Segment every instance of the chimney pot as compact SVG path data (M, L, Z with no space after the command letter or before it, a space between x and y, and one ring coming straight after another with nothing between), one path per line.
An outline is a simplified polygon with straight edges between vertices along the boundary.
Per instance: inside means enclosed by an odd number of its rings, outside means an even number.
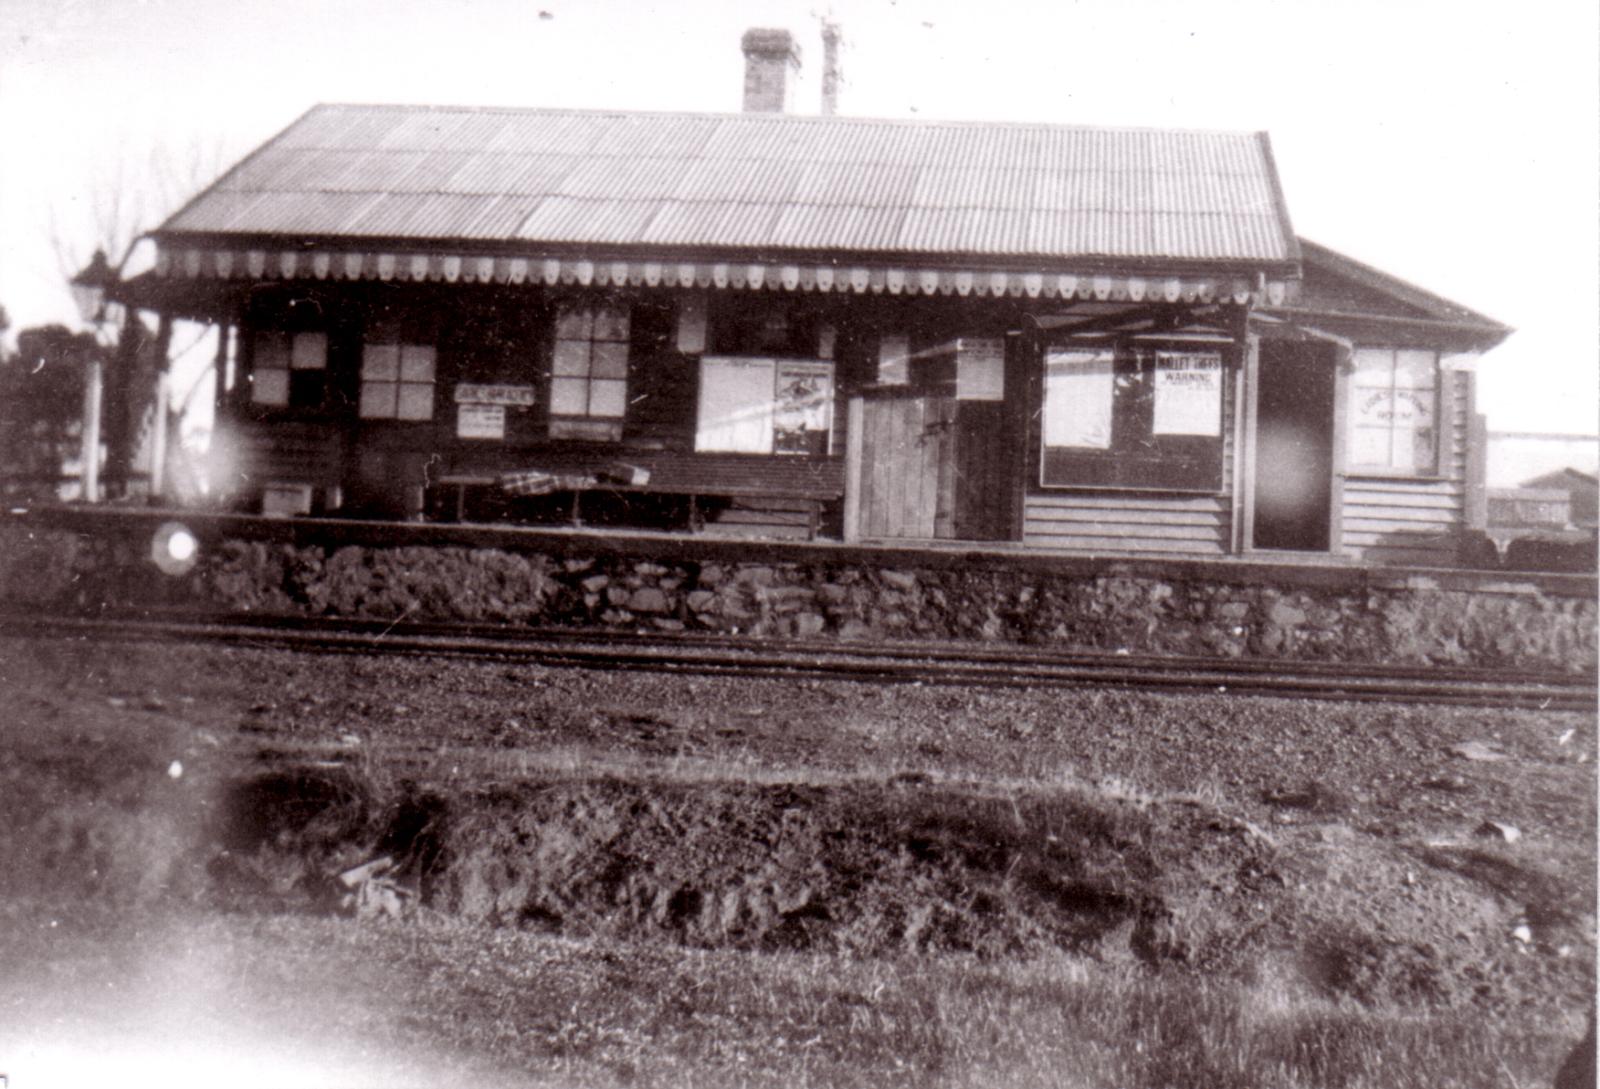
M746 59L743 108L745 112L789 112L801 63L800 49L791 33L786 29L752 28L743 35L741 46Z

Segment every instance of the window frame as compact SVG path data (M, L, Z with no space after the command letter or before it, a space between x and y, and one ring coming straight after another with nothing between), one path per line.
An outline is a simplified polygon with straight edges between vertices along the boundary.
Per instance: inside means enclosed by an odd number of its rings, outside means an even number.
M364 423L395 423L404 424L433 423L437 418L438 351L436 345L415 343L397 336L393 340L387 337L363 339L358 377L357 417ZM427 389L427 415L404 414L405 394L408 389ZM375 375L374 351L394 350L392 377ZM369 394L380 387L388 387L392 395L386 411L369 413ZM415 375L421 361L418 357L420 353L426 353L426 378L407 377L408 364Z
M548 373L548 435L553 439L620 442L627 417L632 324L632 306L625 302L582 302L570 302L556 309L552 331L550 362ZM596 389L607 389L615 400L614 411L595 411ZM576 390L582 390L583 411L572 411L560 403ZM597 373L596 364L604 355L607 369L618 373ZM581 357L581 372L574 369Z
M1345 409L1347 418L1345 433L1342 437L1345 450L1343 472L1348 478L1438 480L1444 478L1442 449L1447 374L1442 364L1444 353L1434 348L1374 344L1355 346L1350 355ZM1389 357L1389 384L1385 387L1392 398L1400 389L1425 390L1431 393L1432 433L1428 443L1431 462L1425 467L1394 465L1395 421L1389 424L1390 457L1388 463L1356 461L1358 428L1373 429L1371 425L1360 423L1359 405L1362 390L1373 391L1381 387L1359 382L1362 370L1357 357L1363 354L1387 353ZM1432 379L1431 387L1402 386L1398 384L1401 353L1413 353L1433 357L1429 369Z
M1046 344L1040 355L1037 438L1039 463L1035 486L1044 492L1105 491L1219 496L1226 494L1229 429L1236 426L1237 413L1230 410L1238 364L1238 344L1231 339L1207 336L1136 337L1107 335L1075 337ZM1108 433L1105 444L1051 445L1047 442L1051 391L1050 360L1055 352L1097 353L1110 355ZM1158 360L1163 355L1216 356L1217 415L1216 435L1155 431Z
M328 411L331 389L331 336L326 329L287 328L259 326L251 330L249 379L243 400L253 410L279 414L322 415ZM266 375L282 376L273 380L282 384L282 398L265 399L261 395ZM296 391L315 388L315 398ZM279 342L275 350L267 352L265 346L274 341ZM308 380L312 375L317 379L315 386ZM296 375L308 376L297 383Z

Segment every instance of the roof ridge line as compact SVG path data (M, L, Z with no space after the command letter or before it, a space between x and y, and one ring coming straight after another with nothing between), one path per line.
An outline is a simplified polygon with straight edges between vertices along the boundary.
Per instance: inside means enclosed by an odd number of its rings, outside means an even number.
M841 125L885 124L913 128L959 127L998 130L1066 130L1113 133L1204 135L1255 138L1263 134L1265 130L1179 127L1151 125L1101 125L1078 122L1020 121L924 118L906 118L734 111L644 110L610 107L499 106L398 103L319 102L305 113L336 109L367 110L418 113L447 113L524 115L531 114L660 118L685 118L756 123L773 121Z

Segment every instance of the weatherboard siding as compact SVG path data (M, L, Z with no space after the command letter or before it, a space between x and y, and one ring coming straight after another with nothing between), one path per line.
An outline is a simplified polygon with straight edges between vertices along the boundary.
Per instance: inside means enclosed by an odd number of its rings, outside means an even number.
M1219 555L1228 551L1232 525L1230 500L1222 496L1145 495L1115 492L1075 492L1058 494L1031 494L1025 500L1024 541L1028 546L1093 553L1143 552Z

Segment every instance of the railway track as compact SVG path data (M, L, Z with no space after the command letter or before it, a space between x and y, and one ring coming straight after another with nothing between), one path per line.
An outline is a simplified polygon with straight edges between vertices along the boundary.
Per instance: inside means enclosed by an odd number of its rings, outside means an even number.
M1598 701L1596 676L1543 671L1404 667L1073 652L980 644L848 643L685 634L630 633L391 621L184 615L53 618L0 615L0 633L123 641L200 641L330 652L402 654L501 659L540 665L751 677L848 679L863 682L1024 688L1105 686L1130 689L1271 695L1288 697L1593 711Z

